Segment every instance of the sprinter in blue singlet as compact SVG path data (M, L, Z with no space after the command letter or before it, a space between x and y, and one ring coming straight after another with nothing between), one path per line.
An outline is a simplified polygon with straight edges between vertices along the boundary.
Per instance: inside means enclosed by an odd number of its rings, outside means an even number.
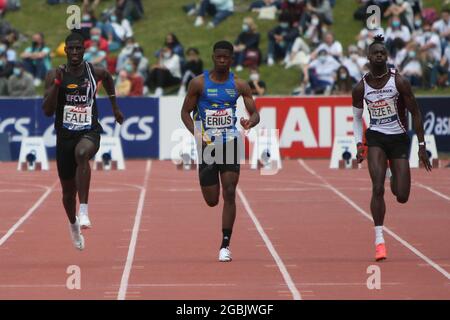
M220 181L222 186L224 205L222 215L222 241L219 253L219 261L226 262L231 260L231 253L229 245L236 214L235 193L239 178L240 168L238 146L239 133L236 127L236 102L239 96L243 97L246 109L249 115L249 119L240 118L240 122L244 129L248 130L259 123L259 118L249 85L246 81L237 78L229 71L233 61L233 45L226 41L219 41L214 45L212 58L214 65L213 71L206 71L191 81L184 102L181 114L182 119L188 130L200 141L202 146L199 150L199 175L202 194L207 204L212 207L218 205L220 193Z

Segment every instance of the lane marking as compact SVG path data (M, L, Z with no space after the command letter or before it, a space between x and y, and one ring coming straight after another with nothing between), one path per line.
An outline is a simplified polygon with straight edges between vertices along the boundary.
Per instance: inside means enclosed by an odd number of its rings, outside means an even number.
M120 286L117 297L117 300L125 300L127 292L128 284L129 279L135 253L136 247L140 224L142 216L149 177L151 169L152 160L147 160L145 171L145 175L143 185L140 194L133 228L128 251L126 263L124 269L121 280Z
M448 201L450 201L450 197L426 185L420 184L422 183L415 182L414 185L427 190L432 193Z
M252 220L256 228L277 265L280 272L285 282L289 289L294 300L302 300L300 293L297 289L287 269L279 255L273 245L250 206L244 194L241 189L237 186L237 192L248 214Z
M6 242L23 223L36 211L51 193L55 187L58 182L58 180L56 180L50 187L46 187L47 190L41 196L27 212L16 222L0 240L0 247Z
M358 212L365 217L371 221L373 220L370 214L369 214L349 198L342 193L333 186L324 178L312 169L301 159L297 160L301 166L312 175L320 180L332 191L345 201L351 206ZM416 255L426 262L444 276L448 279L450 279L450 274L439 265L425 255L394 232L389 229L388 227L384 226L383 230L411 251Z

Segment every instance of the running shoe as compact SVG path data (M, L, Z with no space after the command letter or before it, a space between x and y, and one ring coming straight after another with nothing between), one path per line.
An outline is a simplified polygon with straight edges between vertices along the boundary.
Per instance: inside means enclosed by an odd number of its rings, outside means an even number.
M376 253L375 257L376 261L380 261L386 259L387 257L386 248L385 243L381 243L377 245L376 246Z
M232 260L231 253L231 252L228 247L224 248L221 248L219 254L219 261L222 262L230 262Z
M79 250L83 250L85 245L84 238L81 233L79 221L78 217L77 216L76 221L74 224L69 223L69 227L71 234L72 241L76 249L77 248Z
M81 229L88 229L92 228L92 226L87 213L83 213L85 214L79 214L79 221Z

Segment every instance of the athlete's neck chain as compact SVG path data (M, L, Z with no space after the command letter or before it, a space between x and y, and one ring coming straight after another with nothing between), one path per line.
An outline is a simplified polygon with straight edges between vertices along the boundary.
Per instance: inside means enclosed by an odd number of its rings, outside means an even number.
M370 72L372 76L376 79L380 79L384 77L389 73L389 68L385 73L379 76L375 76L373 72L372 71Z

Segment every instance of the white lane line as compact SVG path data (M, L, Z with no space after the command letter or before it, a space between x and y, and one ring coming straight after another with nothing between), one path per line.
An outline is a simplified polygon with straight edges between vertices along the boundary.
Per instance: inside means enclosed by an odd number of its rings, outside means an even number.
M297 289L287 269L279 255L273 245L250 206L244 194L238 186L237 188L237 192L248 214L252 220L255 226L277 265L279 270L283 277L285 282L289 289L291 293L294 300L302 300L300 293Z
M413 184L415 185L422 188L427 190L436 195L448 201L450 201L450 197L444 194L443 194L436 190L430 187L417 182Z
M44 193L34 204L9 230L8 231L0 240L0 246L2 246L14 233L41 205L50 194L53 190L58 182L58 180L57 179L50 187L46 187L47 190Z
M371 221L373 221L372 216L365 211L354 202L334 187L328 181L318 174L312 169L301 159L297 160L303 168L311 174L323 182L325 186L326 186L354 208L358 212L364 216ZM384 231L390 235L404 246L414 253L416 255L422 259L448 279L450 279L450 274L439 265L425 255L394 232L385 226L383 226Z
M146 165L145 174L143 185L142 189L141 189L133 228L128 251L126 263L124 269L121 280L119 291L117 296L117 300L125 300L127 291L129 278L132 267L136 247L140 224L142 216L147 188L148 181L151 169L151 160L148 160Z

